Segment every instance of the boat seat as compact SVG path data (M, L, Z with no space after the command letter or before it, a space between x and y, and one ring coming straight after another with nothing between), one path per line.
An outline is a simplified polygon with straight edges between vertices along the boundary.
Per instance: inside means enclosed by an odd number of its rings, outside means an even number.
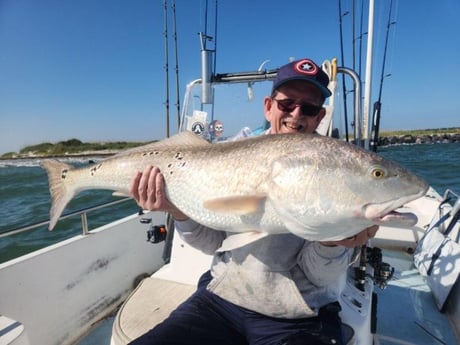
M119 310L113 326L112 345L124 345L148 331L155 325L161 322L168 317L171 311L184 301L196 290L196 286L152 277L148 277L142 281L126 300Z
M175 231L172 240L172 245L170 262L164 266L150 277L144 279L128 297L118 311L113 325L111 345L125 345L146 332L162 321L195 291L200 276L211 267L212 255L205 254L186 243ZM193 264L189 259L193 257Z

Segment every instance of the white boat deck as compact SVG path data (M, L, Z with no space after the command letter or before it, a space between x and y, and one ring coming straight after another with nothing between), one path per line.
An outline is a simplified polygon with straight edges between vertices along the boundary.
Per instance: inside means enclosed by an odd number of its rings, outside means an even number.
M390 282L385 290L375 289L378 297L377 316L377 332L374 338L375 344L388 345L400 344L409 345L418 345L441 344L452 345L457 344L452 328L447 317L437 310L434 300L425 280L411 264L410 255L395 251L385 251L384 260L395 268L394 278ZM113 326L112 345L122 345L149 330L155 324L162 321L176 306L187 298L196 289L193 285L178 283L151 277L144 280L131 296L128 303L122 306ZM84 341L78 345L85 345Z
M440 344L455 345L456 341L452 328L446 316L438 311L433 298L425 280L411 264L410 255L395 251L385 251L384 260L395 267L395 275L385 290L375 289L378 297L377 316L377 332L375 336L375 344L388 345L400 344L409 345L419 345ZM113 326L112 345L119 345L126 344L131 340L147 331L155 324L162 321L176 306L187 298L196 289L193 285L178 283L151 277L144 280L131 296L128 303L122 306ZM83 341L80 345L86 345Z
M432 344L443 344L452 345L457 344L450 324L445 314L438 311L433 297L424 277L421 276L411 262L411 256L401 252L384 250L384 261L395 267L394 277L389 283L385 290L375 289L378 297L377 316L377 339L376 344L386 345L401 344L425 345Z

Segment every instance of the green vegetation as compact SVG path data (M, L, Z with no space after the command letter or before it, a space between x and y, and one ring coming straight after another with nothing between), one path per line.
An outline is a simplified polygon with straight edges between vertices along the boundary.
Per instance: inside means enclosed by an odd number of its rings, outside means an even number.
M35 145L27 146L20 150L19 153L13 152L9 152L2 155L0 159L35 157L66 156L71 155L100 154L112 154L118 151L135 147L147 144L147 142L128 142L122 141L112 142L108 142L86 143L74 138L69 140L59 142L55 144L47 142Z

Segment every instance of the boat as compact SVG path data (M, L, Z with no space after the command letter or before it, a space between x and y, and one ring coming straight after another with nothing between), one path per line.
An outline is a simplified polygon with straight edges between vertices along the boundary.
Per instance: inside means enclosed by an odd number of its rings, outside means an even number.
M212 257L204 254L191 247L175 234L174 221L166 213L141 211L90 230L87 221L95 206L68 214L60 218L81 217L82 234L0 264L0 344L25 345L107 344L116 345L126 344L166 318L173 309L194 292L199 276L209 268ZM426 195L402 207L418 216L418 223L411 229L381 228L369 245L357 249L348 269L341 278L342 290L340 301L342 308L341 316L346 326L348 344L415 344L460 344L460 254L454 252L460 236L460 203L457 191L447 190L441 195L431 187ZM202 75L187 85L183 105L179 131L191 131L215 144L236 136L253 136L262 132L266 125L261 117L261 98L268 94L277 69L266 70L263 63L253 71L217 73L212 69L212 49L207 49L205 42L210 37L202 34ZM370 111L362 115L362 97L360 76L350 68L337 66L336 59L323 62L322 67L331 77L330 89L335 92L338 75L344 75L354 83L354 137L357 144L369 148L371 141L363 123L370 123ZM319 129L320 134L335 136L334 113L336 98L332 97L327 106L328 114ZM49 222L43 222L7 232L3 236L32 230ZM234 102L245 103L247 112L232 111ZM97 207L112 210L116 203L130 202L127 198Z

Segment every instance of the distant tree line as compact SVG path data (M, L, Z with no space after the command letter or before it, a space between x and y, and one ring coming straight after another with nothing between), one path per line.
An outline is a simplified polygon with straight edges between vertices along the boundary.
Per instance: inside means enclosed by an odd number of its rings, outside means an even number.
M65 141L61 141L57 143L52 143L46 142L35 145L26 146L19 151L19 153L13 152L6 153L1 156L1 158L9 158L33 156L60 156L72 154L84 154L87 152L93 153L99 151L117 151L131 148L147 144L147 142L128 142L124 141L108 142L82 142L81 140L73 138Z

